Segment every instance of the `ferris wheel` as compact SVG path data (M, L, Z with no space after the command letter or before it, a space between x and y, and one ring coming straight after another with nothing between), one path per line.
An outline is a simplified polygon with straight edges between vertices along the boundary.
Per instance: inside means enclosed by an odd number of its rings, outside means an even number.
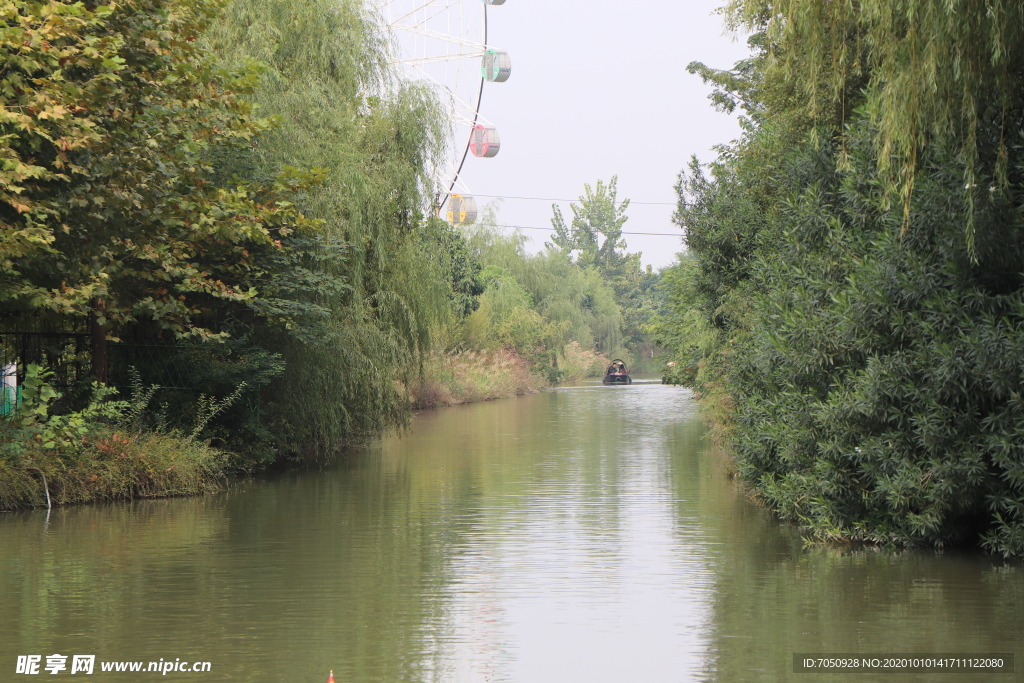
M446 147L442 159L432 171L436 209L451 222L457 224L471 224L477 217L477 203L459 178L469 157L492 158L498 154L501 144L497 128L480 114L485 82L505 82L511 74L511 62L507 52L488 46L488 6L504 4L505 0L370 0L380 20L389 31L393 40L394 60L405 77L427 84L436 94L440 103L448 112L450 121Z

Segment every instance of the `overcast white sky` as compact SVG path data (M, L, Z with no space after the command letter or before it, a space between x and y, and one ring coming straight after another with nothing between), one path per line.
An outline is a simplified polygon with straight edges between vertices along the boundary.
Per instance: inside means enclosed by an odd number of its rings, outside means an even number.
M626 236L630 252L643 251L643 262L657 268L670 264L681 247L678 229L671 223L672 205L648 206L637 202L675 202L673 185L692 153L706 162L713 158L711 146L734 139L739 133L734 118L714 111L706 98L711 89L684 69L694 59L718 68L728 68L748 54L745 42L724 34L722 18L714 12L721 0L593 0L584 3L565 0L509 0L503 5L489 7L489 45L509 51L514 69L507 83L486 83L480 112L499 129L502 151L492 159L469 157L461 178L482 204L491 195L576 199L583 191L583 185L618 174L619 197L632 199L624 231L674 233L675 237ZM500 208L499 223L550 228L551 202L507 199ZM524 229L539 250L550 232ZM571 218L567 201L561 211Z

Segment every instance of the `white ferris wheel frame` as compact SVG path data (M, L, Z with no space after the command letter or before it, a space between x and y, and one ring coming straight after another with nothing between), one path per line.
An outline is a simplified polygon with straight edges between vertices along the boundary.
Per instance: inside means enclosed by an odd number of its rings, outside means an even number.
M480 61L488 50L488 2L484 0L371 0L377 14L390 32L398 58L394 60L407 77L426 82L447 102L452 122L452 137L443 167L435 170L436 194L435 209L439 212L456 190L469 193L461 178L462 170L469 155L473 128L480 124L491 124L480 113L485 78L482 73ZM475 28L466 25L466 16L480 12L479 25L475 27L481 34L481 41L466 36ZM428 24L446 15L449 20L446 32ZM443 53L431 54L426 45L447 46ZM393 17L391 9L398 7L406 11ZM462 71L472 68L475 76L469 79ZM457 17L457 25L453 26L451 21L452 13ZM439 77L438 65L444 65L443 75ZM469 10L472 5L481 10Z

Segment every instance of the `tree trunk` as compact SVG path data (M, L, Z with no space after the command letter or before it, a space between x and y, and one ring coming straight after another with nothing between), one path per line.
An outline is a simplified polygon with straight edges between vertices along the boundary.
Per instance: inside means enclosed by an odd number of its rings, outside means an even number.
M108 377L106 328L105 315L105 299L95 298L93 302L93 312L90 317L92 343L91 353L92 371L98 383L106 385Z

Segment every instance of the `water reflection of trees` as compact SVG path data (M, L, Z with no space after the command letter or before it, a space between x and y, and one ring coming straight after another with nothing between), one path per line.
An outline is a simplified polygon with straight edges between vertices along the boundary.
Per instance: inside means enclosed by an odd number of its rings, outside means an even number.
M710 539L716 577L713 602L712 650L704 680L727 681L774 681L807 678L793 673L793 653L978 653L1013 652L1024 633L1024 616L1018 608L1024 598L1024 575L1019 566L973 552L924 550L893 552L872 548L805 547L795 527L782 524L749 502L728 475L725 455L705 448L701 457L676 456L675 475L682 516L698 516ZM858 680L891 680L891 675L857 674ZM957 674L957 680L990 680L984 675ZM899 680L930 680L928 674L907 674Z

